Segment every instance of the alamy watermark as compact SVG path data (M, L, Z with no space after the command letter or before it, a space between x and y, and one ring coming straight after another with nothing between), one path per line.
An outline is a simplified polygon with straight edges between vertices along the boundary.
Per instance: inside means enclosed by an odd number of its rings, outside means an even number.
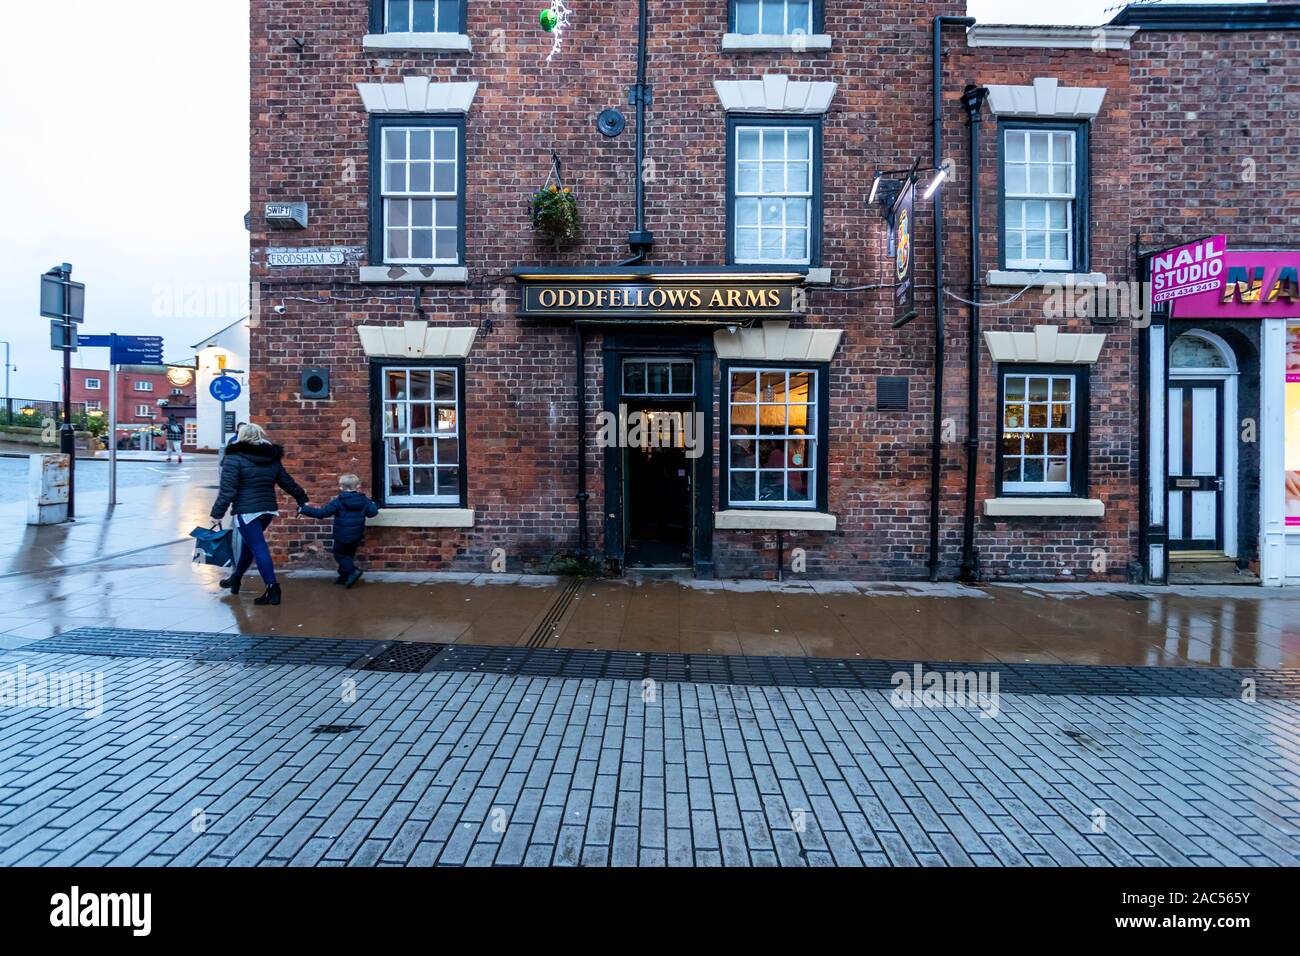
M705 418L702 412L655 410L629 412L625 404L619 404L618 412L602 411L597 416L597 446L603 448L682 448L687 458L698 459L704 452L703 438L705 427Z
M29 670L25 664L20 664L15 671L0 670L0 706L82 710L87 719L103 715L104 677L102 672L59 671L47 673L37 670Z
M915 663L911 671L898 671L891 676L891 683L894 687L890 697L891 705L898 709L924 708L935 709L979 709L981 718L996 718L1000 710L999 675L998 671L926 671L920 663Z
M1046 283L1043 287L1044 296L1043 307L1045 317L1055 319L1064 318L1095 319L1116 322L1129 319L1136 327L1144 327L1150 323L1152 288L1151 283L1076 280L1072 275L1061 282Z

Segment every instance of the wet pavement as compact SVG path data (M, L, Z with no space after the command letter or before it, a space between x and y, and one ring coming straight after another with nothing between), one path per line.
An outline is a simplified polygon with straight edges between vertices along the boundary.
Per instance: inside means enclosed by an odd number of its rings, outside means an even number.
M1290 590L1221 586L1142 587L1122 585L1064 584L981 586L798 581L583 580L507 574L371 573L351 591L335 587L330 571L289 572L284 575L285 602L279 607L254 607L259 582L250 574L244 593L234 598L218 588L219 569L191 565L188 531L206 521L217 478L214 459L188 460L183 464L130 463L147 478L121 487L119 505L108 514L105 490L86 489L76 523L38 528L26 526L21 503L0 504L0 648L11 648L87 626L508 646L690 654L1025 663L1300 668L1300 593Z
M215 461L137 465L154 477L125 485L110 515L103 492L87 486L75 524L28 529L20 502L0 503L0 865L574 865L937 866L1300 865L1300 593L1244 587L1018 586L570 579L484 574L372 574L351 591L332 585L330 572L286 573L281 607L254 607L255 585L235 598L218 589L219 570L191 565L188 530L204 523L215 485ZM971 698L896 695L899 676L1000 679Z

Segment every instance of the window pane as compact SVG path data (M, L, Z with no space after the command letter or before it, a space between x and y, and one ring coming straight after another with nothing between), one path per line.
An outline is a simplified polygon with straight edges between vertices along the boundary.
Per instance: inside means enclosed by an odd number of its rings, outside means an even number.
M411 439L412 463L416 465L430 465L434 463L434 450L433 441L427 438Z
M412 493L416 495L432 496L437 494L434 475L434 469L430 467L414 467L413 472L413 486Z
M426 260L432 258L432 242L433 238L431 230L417 230L412 232L411 241L411 259Z
M456 146L457 130L448 128L434 129L435 160L453 161L457 160Z
M386 158L391 160L404 158L406 154L406 132L402 130L386 130L385 135L385 152Z
M758 0L737 0L735 12L735 31L743 34L757 34L759 30L759 5Z
M735 244L735 258L744 260L757 258L759 253L759 234L757 228L737 228Z
M1009 162L1019 163L1025 161L1024 135L1021 131L1009 130L1006 134L1006 160Z
M461 27L459 14L460 0L438 0L438 28L440 32L456 33L461 31Z
M1023 399L1025 394L1025 379L1021 377L1014 377L1008 376L1005 381L1005 398L1009 400L1012 399Z
M433 32L437 29L436 16L436 3L432 0L413 0L413 30L417 32Z
M457 433L458 423L457 411L455 406L437 406L437 431L444 433Z
M772 199L761 201L761 224L771 226L781 226L783 222L784 204L781 200Z
M437 236L436 258L441 261L452 261L459 259L457 234L454 230L438 229Z
M1028 396L1029 400L1034 402L1045 401L1048 399L1048 379L1044 377L1033 377L1028 379Z
M429 434L432 430L431 405L421 403L409 405L410 422L409 431L413 434Z
M804 128L793 128L787 131L787 157L792 160L809 160L811 156L811 130Z
M755 449L753 440L733 440L730 444L730 450L729 454L731 467L736 468L749 468L755 466Z
M448 199L429 201L436 214L435 224L441 227L448 227L459 228L457 203Z
M740 162L738 166L736 184L736 193L758 193L760 188L760 165L755 162Z
M1048 158L1048 134L1035 132L1029 134L1029 161L1037 163L1042 162L1046 162Z
M768 501L779 501L784 500L785 482L785 476L783 471L759 471L759 500Z
M783 160L785 156L785 130L777 128L762 130L762 159L767 160Z
M1048 258L1056 262L1063 262L1069 260L1068 237L1065 233L1054 233L1049 236L1048 247Z
M441 438L436 440L436 460L440 465L455 464L459 462L459 440L455 438Z
M751 502L755 500L756 478L754 471L736 471L732 470L730 477L729 497L732 502Z
M807 224L810 201L806 199L787 199L785 203L786 225L791 226L803 226Z
M433 373L434 389L434 398L439 401L455 400L456 396L456 373L452 370L438 370Z
M783 250L782 233L778 230L768 230L760 234L760 243L759 256L764 259L779 259L783 257Z
M749 371L737 371L732 373L731 382L731 399L732 403L745 402L751 403L755 401L756 395L755 387L756 373Z
M631 394L644 394L646 385L645 364L639 363L624 363L624 379L623 392Z
M765 193L779 193L785 190L785 164L775 162L763 162L762 167L761 189Z
M810 5L808 0L789 0L787 7L787 17L786 32L792 34L798 32L811 33L810 14Z
M412 224L419 227L427 227L432 225L432 220L433 200L410 200L411 216Z
M409 19L410 7L409 0L388 0L388 13L387 30L395 32L409 30Z
M409 372L410 380L410 399L426 401L430 399L430 371L426 369L414 369Z
M1021 194L1026 191L1027 181L1025 165L1008 163L1006 167L1005 182L1005 189L1008 194Z
M402 163L390 163L385 163L385 175L384 192L406 192L406 166Z
M409 258L409 245L408 241L409 235L405 229L391 229L387 231L388 243L387 258L399 260Z
M414 162L409 165L409 183L408 188L409 192L424 193L430 192L431 176L430 163Z
M807 229L791 229L786 232L785 258L791 260L802 260L810 257L807 243Z
M1035 194L1042 194L1048 192L1048 170L1046 166L1036 165L1029 165L1029 192Z
M434 164L433 191L439 193L453 193L457 192L456 167L455 162L447 162L439 161Z
M738 129L737 134L737 159L742 160L756 160L759 156L759 143L760 137L758 129Z
M673 394L694 394L694 365L688 362L677 362L672 364L671 373L671 389Z
M647 391L652 394L660 395L669 393L669 371L667 363L659 362L652 362L647 364Z
M410 159L425 160L430 159L430 146L431 131L426 129L420 130L411 130L409 135L410 139Z

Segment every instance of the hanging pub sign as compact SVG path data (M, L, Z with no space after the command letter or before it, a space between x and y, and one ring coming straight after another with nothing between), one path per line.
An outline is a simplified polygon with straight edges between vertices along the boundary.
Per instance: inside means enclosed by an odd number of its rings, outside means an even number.
M895 285L895 317L893 325L896 329L917 316L914 301L915 284L914 279L914 180L909 179L903 186L893 208L891 245L894 253Z
M520 318L582 319L616 321L633 319L690 322L728 321L796 316L805 312L802 284L806 273L797 271L746 272L723 268L707 269L625 268L566 270L520 267L513 272L521 288Z

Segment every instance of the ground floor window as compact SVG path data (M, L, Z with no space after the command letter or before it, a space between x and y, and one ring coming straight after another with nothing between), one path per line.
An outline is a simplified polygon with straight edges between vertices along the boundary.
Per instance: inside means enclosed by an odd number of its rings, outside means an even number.
M1300 322L1293 321L1288 324L1287 337L1285 396L1284 453L1285 483L1285 526L1289 531L1300 532Z
M372 387L376 389L375 412L379 421L374 422L376 473L383 477L378 490L385 505L460 506L465 500L463 396L463 366L447 364L393 364L374 367Z
M185 445L196 446L198 443L198 422L194 419L186 419L184 423L184 436L183 440Z
M998 451L997 476L998 494L1083 496L1086 492L1086 440L1087 374L1086 369L1070 366L1037 365L1033 366L999 366L998 406L1002 433Z
M760 367L724 365L722 406L726 413L723 493L726 507L824 508L825 433L824 429L825 367Z

